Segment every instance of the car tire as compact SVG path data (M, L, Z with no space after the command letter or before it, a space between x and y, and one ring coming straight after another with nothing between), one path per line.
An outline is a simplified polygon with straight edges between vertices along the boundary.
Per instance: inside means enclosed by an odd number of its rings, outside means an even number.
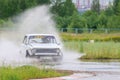
M62 56L54 56L53 59L55 62L59 62L62 61L63 56L62 58Z
M30 55L28 51L26 51L26 55L25 56L26 58L30 57Z

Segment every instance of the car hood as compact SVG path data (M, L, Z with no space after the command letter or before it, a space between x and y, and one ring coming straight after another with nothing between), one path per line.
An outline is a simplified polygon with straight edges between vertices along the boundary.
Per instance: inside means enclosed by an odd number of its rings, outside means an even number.
M44 44L37 44L33 43L29 45L33 48L60 48L60 46L56 44L46 44L48 43Z

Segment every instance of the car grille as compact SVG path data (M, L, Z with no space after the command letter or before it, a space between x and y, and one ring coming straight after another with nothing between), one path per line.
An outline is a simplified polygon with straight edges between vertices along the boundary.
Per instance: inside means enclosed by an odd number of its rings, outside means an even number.
M36 53L57 53L57 49L36 49Z

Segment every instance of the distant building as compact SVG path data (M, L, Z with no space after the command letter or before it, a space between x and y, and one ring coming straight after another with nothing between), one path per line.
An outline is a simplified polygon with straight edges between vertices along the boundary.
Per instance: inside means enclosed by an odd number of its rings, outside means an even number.
M89 10L91 8L92 2L94 0L73 0L73 3L75 3L75 7L76 6L78 10L83 11L81 10L85 11L83 10ZM110 3L111 5L113 2L113 0L99 0L100 2L101 9L104 9L108 7Z

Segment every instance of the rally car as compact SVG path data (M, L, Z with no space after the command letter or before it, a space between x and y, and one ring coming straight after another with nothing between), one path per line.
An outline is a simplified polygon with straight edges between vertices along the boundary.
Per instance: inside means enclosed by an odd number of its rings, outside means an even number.
M56 37L52 34L26 34L24 38L21 50L21 53L25 55L25 57L30 57L45 58L49 58L57 61L58 60L62 60L63 55L62 52L60 44L57 42Z

